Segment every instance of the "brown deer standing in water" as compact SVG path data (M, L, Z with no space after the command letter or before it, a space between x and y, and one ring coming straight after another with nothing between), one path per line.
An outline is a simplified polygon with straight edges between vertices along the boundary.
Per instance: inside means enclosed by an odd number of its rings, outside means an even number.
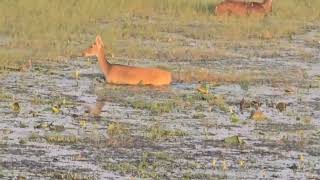
M265 15L272 11L272 0L262 0L264 1L260 3L258 2L247 2L231 0L226 0L216 6L215 10L215 14L218 16L227 15L245 16L254 15Z
M141 84L142 85L152 85L157 86L170 84L172 80L172 76L170 72L166 71L156 68L150 68L136 67L109 63L105 57L104 46L103 42L100 36L97 36L94 44L89 48L83 52L84 57L92 56L96 56L98 59L99 66L105 77L108 83L116 84L137 85Z

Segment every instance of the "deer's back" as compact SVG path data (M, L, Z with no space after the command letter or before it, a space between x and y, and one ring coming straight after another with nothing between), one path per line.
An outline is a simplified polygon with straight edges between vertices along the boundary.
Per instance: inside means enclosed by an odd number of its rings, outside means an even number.
M112 66L108 75L106 78L109 83L119 84L138 85L136 84L151 85L163 85L170 84L172 80L171 73L157 68L148 68L136 67L120 65L112 65Z
M253 2L247 2L233 1L229 0L221 3L216 6L216 15L237 15L241 16L248 15L256 13L265 13L265 10L261 3Z

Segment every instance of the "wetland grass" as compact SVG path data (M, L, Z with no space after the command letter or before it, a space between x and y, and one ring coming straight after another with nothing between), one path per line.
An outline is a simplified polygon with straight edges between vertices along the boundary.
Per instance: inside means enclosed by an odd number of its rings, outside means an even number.
M184 173L182 179L184 180L199 179L208 179L212 178L212 175L207 173L199 173L201 172L195 173L197 172L192 173L192 171L188 171L187 173Z
M249 88L250 84L252 84L266 80L266 79L274 81L286 81L286 79L281 78L287 74L288 73L280 73L277 75L271 72L264 72L262 71L258 72L254 72L250 70L246 70L242 71L241 72L232 70L232 71L217 72L213 72L208 68L188 68L188 67L181 70L175 69L171 70L174 72L174 78L179 82L203 82L220 84L224 83L225 84L239 83L240 87L245 91L250 89ZM300 74L295 74L296 77Z
M47 135L43 138L49 143L54 144L75 144L79 142L80 140L79 138L74 135L63 135L53 134L51 135Z
M175 107L175 103L174 101L156 102L146 102L141 100L137 100L129 103L131 107L133 107L135 109L140 109L144 110L144 109L149 111L153 114L157 114L168 113L172 111Z
M229 107L227 103L225 101L225 97L224 97L221 95L206 94L200 93L198 93L193 97L199 100L207 101L208 105L218 107L221 111L225 112L229 112Z
M111 123L110 123L107 128L107 132L108 136L114 137L117 136L128 136L129 134L129 129L123 125L117 122L118 123L113 123L115 122Z
M62 172L57 171L59 172L49 173L49 177L51 177L53 179L74 179L91 180L95 179L95 177L91 175L87 175L83 173L79 172L74 172L70 171L66 172L60 171Z
M214 6L219 0L206 0L202 1L192 0L161 1L151 0L134 0L114 1L110 0L102 1L97 0L89 1L78 1L74 0L63 2L40 0L18 0L16 1L0 1L0 16L0 44L3 48L0 52L0 62L5 66L21 62L25 63L29 58L46 60L51 59L60 59L64 57L77 56L84 45L89 43L93 36L100 33L107 43L108 53L120 57L152 58L157 59L159 54L168 50L174 54L174 49L183 48L185 40L177 38L181 36L197 40L207 40L217 42L231 42L220 46L215 46L217 51L230 48L236 42L253 38L260 42L269 39L288 37L306 30L311 26L315 25L320 14L316 7L320 7L320 2L316 0L309 0L294 1L290 0L274 1L273 12L267 17L262 19L248 18L230 18L223 20L213 15ZM193 53L194 59L212 57L207 51ZM211 52L210 48L204 48Z
M199 113L195 113L192 117L194 119L203 119L207 116L203 113L197 112Z
M168 178L163 170L168 167L173 165L170 163L173 162L173 157L172 157L168 154L164 152L143 152L140 156L136 161L129 161L125 160L121 162L113 163L115 162L106 162L104 166L104 169L115 172L119 173L121 175L129 174L134 177L142 178L146 178L159 179Z
M0 101L2 101L12 99L12 95L11 95L7 92L4 90L0 89Z
M136 146L136 143L138 139L143 142L143 139L141 139L133 134L133 133L128 124L125 124L117 122L111 122L107 127L107 128L106 132L107 136L103 141L106 140L105 142L105 146L108 147L118 148L122 147L131 147Z
M152 140L156 140L167 139L171 138L187 136L187 133L178 129L167 129L163 127L157 123L147 129L147 137L151 139Z

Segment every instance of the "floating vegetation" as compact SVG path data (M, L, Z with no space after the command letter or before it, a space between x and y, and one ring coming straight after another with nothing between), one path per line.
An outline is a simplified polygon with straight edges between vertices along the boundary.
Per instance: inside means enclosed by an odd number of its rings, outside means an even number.
M60 113L61 110L59 109L61 108L60 105L54 105L54 107L53 105L51 109L52 111L52 112L56 114Z
M224 143L228 145L242 145L246 143L238 136L236 134L235 136L231 136L224 139Z
M87 120L82 119L82 120L79 121L79 124L81 128L86 128L87 126Z
M241 159L241 160L238 161L240 169L241 168L245 168L246 166L246 161Z
M241 119L240 118L236 113L232 113L230 117L230 119L232 123L236 123L240 122Z
M249 89L249 85L250 85L249 81L245 80L241 80L239 83L240 86L242 90L247 92Z
M183 174L182 179L186 180L193 179L208 179L212 178L212 175L207 173L199 173L190 171L188 172Z
M20 139L19 142L19 144L26 144L27 143L26 139Z
M12 98L12 96L5 91L0 89L0 100L8 100Z
M202 113L197 113L193 115L192 118L197 119L202 119L206 117L206 115Z
M12 131L14 130L7 128L3 129L0 129L0 132L4 133L2 134L4 135L8 135L14 132Z
M224 112L229 112L229 107L225 101L225 99L223 96L219 95L214 95L209 93L209 94L198 92L200 93L194 93L196 94L186 96L182 96L182 98L185 102L194 103L196 102L194 101L206 101L209 105L213 106L217 106L219 109L220 110Z
M107 128L107 134L110 136L125 136L129 134L128 128L127 128L121 124L119 123L110 123Z
M65 130L64 126L62 125L55 125L52 123L49 124L48 122L43 122L39 123L40 124L34 126L35 129L45 129L47 128L51 131L61 132Z
M65 130L65 129L64 125L57 125L51 124L48 126L50 131L52 131L61 132Z
M19 124L20 129L21 128L25 128L29 127L28 124L21 122Z
M84 180L88 180L95 179L94 176L87 175L81 172L69 172L71 171L65 172L61 172L57 171L59 172L55 172L52 174L50 174L50 178L51 177L54 179L63 179L78 180L76 179L81 180L79 179Z
M168 138L182 137L187 135L187 133L183 131L176 129L172 130L166 129L159 125L160 124L155 124L147 130L147 137L153 140L170 139Z
M78 142L79 142L79 138L73 135L48 135L44 137L47 141L47 142L55 144L74 144Z
M199 93L208 94L209 94L209 85L207 84L201 84L201 86L197 88L197 90Z
M14 102L11 106L12 110L17 113L19 113L21 109L20 106L18 102Z
M167 177L163 168L165 168L169 167L172 162L172 157L171 157L167 154L162 152L158 152L154 153L144 152L140 158L136 161L126 161L114 163L115 162L109 162L105 163L104 168L104 169L120 173L122 175L129 174L134 177L143 178L161 179Z
M80 72L81 71L77 70L75 72L75 79L78 80L80 79Z
M43 122L39 123L39 124L34 126L35 129L44 129L49 127L49 124L46 122Z
M212 99L211 100L210 102L209 100L209 104L212 105L217 106L221 111L225 112L229 112L229 106L226 104L225 99L223 96L216 96Z
M28 113L32 115L32 117L36 117L39 116L39 112L35 111L31 111Z
M241 99L239 106L240 104L240 110L242 114L244 110L251 107L251 104L243 98L242 97L242 101Z
M281 112L285 111L287 107L288 104L283 102L279 102L278 104L277 102L276 109L277 109Z
M17 175L17 180L26 180L28 179L24 176L20 176L22 175L18 176Z

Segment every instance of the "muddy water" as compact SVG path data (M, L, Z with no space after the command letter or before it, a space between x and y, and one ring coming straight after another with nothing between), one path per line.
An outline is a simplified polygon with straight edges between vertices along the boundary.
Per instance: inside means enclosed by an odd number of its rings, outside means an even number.
M35 64L28 72L13 72L1 78L0 120L0 174L3 179L10 179L22 176L31 179L110 179L137 177L141 178L176 179L186 178L195 179L255 179L259 178L276 179L297 179L320 178L320 77L319 48L306 46L304 39L312 37L313 32L295 37L291 43L302 48L307 48L312 55L311 60L307 61L301 60L288 50L285 57L275 58L251 58L229 59L218 61L182 62L186 66L191 65L221 73L226 67L235 72L247 71L266 72L281 79L275 83L267 81L265 76L261 81L250 83L245 87L239 83L208 85L209 94L218 97L223 97L224 110L216 103L208 103L205 99L199 98L198 83L174 83L169 87L160 88L106 85L95 63L91 63L85 59L80 58L65 62L43 65ZM259 108L267 118L260 121L250 119L250 113L256 109L251 107L240 111L239 104L243 97L248 101L258 101L262 104ZM224 140L236 135L245 143L228 144ZM281 112L275 107L278 102L288 103L287 108ZM161 105L151 108L143 103L151 104L162 103L165 109ZM15 111L12 106L15 101L21 108ZM171 62L173 66L181 66L180 62ZM80 73L79 79L75 74L78 69ZM232 115L236 117L236 121L231 120ZM60 131L53 127L63 127ZM158 131L151 131L152 127Z

